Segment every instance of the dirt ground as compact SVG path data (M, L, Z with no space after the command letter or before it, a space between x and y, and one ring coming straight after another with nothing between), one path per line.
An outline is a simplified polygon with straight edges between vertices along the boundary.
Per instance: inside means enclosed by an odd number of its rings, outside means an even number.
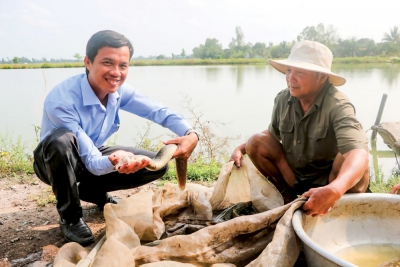
M31 185L25 184L17 184L10 179L4 178L0 180L0 267L6 266L19 267L32 267L51 266L55 256L60 248L66 243L60 230L58 222L59 218L55 204L48 204L42 207L32 200L32 196L40 195L49 186L39 181ZM89 251L105 233L105 223L103 213L98 209L96 205L82 201L84 218L96 238L95 243L86 247ZM111 192L110 195L121 198L125 198L143 189L157 186L154 184L150 184L139 188L127 190Z
M0 179L0 267L51 267L55 257L60 248L66 243L60 230L58 222L59 218L55 204L48 204L44 207L37 205L36 201L32 200L32 196L36 196L41 195L44 189L48 189L49 186L43 183L33 175L30 180L36 182L29 184L19 184L12 180L4 178ZM105 233L105 222L103 214L96 205L82 201L84 219L92 231L95 237L95 242L85 248L90 251ZM134 189L111 192L110 194L115 197L124 198L128 197L142 190L158 187L154 181L153 183ZM294 267L306 267L307 265L302 252Z

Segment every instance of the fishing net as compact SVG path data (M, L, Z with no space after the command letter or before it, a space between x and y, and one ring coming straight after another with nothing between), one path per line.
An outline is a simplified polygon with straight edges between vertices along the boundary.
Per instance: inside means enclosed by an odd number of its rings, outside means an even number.
M300 242L292 229L291 219L294 211L305 202L299 199L285 205L279 192L257 170L249 159L245 158L240 169L236 168L231 161L222 167L217 183L213 189L198 184L188 183L184 191L179 190L178 185L166 184L155 191L142 191L116 204L107 204L104 208L104 215L106 222L106 238L104 243L92 257L88 251L77 243L68 243L61 248L54 261L54 267L69 266L141 266L145 267L166 266L208 266L212 267L227 266L293 266L299 254Z

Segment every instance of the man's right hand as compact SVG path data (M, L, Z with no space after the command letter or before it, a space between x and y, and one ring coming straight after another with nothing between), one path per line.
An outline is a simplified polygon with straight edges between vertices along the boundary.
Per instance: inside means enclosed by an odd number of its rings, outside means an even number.
M129 163L121 164L121 166L119 166L117 170L119 173L123 173L128 174L133 173L149 165L151 159L146 157L142 157L141 159L136 161L136 160ZM108 159L109 159L111 163L115 166L116 165L125 158L131 157L135 155L133 153L121 150L118 150L109 155Z
M239 169L241 166L241 161L245 152L245 144L242 144L234 150L229 161L234 161L234 163Z

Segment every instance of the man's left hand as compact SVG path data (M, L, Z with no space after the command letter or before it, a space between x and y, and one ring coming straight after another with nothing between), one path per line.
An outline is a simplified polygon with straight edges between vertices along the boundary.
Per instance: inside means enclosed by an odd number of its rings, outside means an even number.
M149 165L151 159L145 156L138 156L140 157L136 160L132 160L131 162L123 162L124 157L125 158L134 157L134 154L130 152L121 150L118 150L109 155L108 158L113 165L118 167L116 170L120 173L130 174L142 169L148 165Z
M303 209L307 215L312 215L313 217L327 214L333 207L337 200L341 199L342 194L331 185L327 185L322 187L317 188L313 188L306 192L301 196L305 197L309 197L308 198L307 202L303 205Z
M189 157L195 148L198 142L198 138L197 134L193 133L190 134L185 136L184 136L176 138L163 142L166 145L170 144L174 144L178 145L178 149L176 151L173 156L173 158L181 158L185 159L189 158Z

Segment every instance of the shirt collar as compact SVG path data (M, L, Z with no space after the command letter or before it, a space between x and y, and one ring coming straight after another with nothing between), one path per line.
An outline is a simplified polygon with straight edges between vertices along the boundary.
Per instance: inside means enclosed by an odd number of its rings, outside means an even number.
M88 81L87 75L84 75L81 82L82 96L82 98L84 106L97 105L101 105L100 101L94 92L90 85ZM119 94L117 90L116 92L108 94L108 102L114 105L119 97Z
M321 104L324 98L326 91L332 86L328 79L319 93L314 101L314 104L317 108L322 105ZM298 99L290 95L290 92L289 94L288 103L291 103L298 100Z
M322 104L322 102L326 93L329 87L330 89L331 85L331 84L328 79L327 79L325 83L323 88L322 89L319 93L314 101L314 104L317 108L321 106Z

